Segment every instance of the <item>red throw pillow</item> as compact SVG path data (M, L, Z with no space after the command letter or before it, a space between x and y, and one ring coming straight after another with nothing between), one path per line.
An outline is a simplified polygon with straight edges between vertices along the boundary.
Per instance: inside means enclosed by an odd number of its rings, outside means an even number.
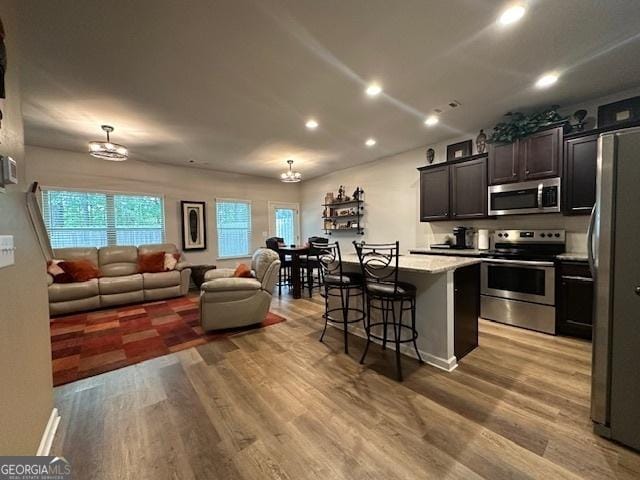
M146 254L140 254L138 257L138 273L157 273L165 271L164 264L165 254L164 250L159 252L154 252Z
M74 281L72 277L61 268L60 265L64 260L54 260L47 261L47 272L51 275L53 279L53 283L71 283Z
M234 272L234 277L249 278L253 276L250 268L245 264L240 263L236 268Z
M73 282L84 282L99 277L99 270L90 260L74 260L72 261L64 261L59 263L59 265L65 273L71 276ZM62 281L57 283L63 283Z

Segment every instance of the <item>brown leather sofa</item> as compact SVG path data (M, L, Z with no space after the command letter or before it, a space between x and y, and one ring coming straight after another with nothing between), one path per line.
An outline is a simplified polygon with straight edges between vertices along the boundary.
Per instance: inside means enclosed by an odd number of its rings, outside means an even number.
M54 250L54 258L66 260L88 259L100 269L100 277L84 282L64 284L53 283L53 278L47 274L50 312L52 316L113 306L158 300L186 295L189 288L191 269L182 256L174 271L155 273L138 273L137 261L138 255L158 251L169 253L179 253L174 244L155 244L139 246L115 246L98 248L66 248Z

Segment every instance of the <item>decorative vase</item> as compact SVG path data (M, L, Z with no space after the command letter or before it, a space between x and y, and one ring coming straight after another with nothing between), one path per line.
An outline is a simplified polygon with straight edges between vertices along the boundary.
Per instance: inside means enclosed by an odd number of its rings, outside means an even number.
M426 158L428 163L431 164L433 163L435 156L435 152L433 148L429 148L426 152Z
M587 114L587 110L581 109L574 112L573 116L577 123L573 125L576 131L583 131L585 123L584 120L585 119Z
M481 129L476 139L476 143L477 153L480 154L485 153L486 149L487 140L487 136L484 132L483 129Z

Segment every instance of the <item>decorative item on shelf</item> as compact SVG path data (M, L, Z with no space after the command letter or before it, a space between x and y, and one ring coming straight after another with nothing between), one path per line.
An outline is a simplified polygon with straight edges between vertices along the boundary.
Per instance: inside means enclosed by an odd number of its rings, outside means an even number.
M338 191L338 195L336 199L337 202L341 202L344 201L345 197L345 189L343 185L340 185Z
M492 133L487 143L511 143L518 139L523 138L534 133L543 128L550 128L556 126L562 126L566 127L568 124L568 117L561 116L557 111L558 105L553 105L545 110L535 113L527 115L520 112L508 112L505 116L510 118L507 122L501 122L495 125Z
M364 192L359 186L358 186L352 195L353 199L354 200L359 201L362 199L361 197Z
M294 171L292 170L292 166L294 161L290 159L286 161L289 166L289 171L283 172L280 176L280 181L287 183L296 183L301 181L302 176L300 172Z
M576 121L577 123L571 125L574 130L578 132L584 131L584 127L585 123L584 121L586 117L588 112L584 109L581 109L574 112L573 117Z
M640 96L630 98L608 104L602 105L598 107L597 120L597 127L602 128L636 121L640 120Z
M485 153L487 144L487 136L484 131L482 128L476 138L476 145L477 153L480 154Z
M102 125L101 127L104 132L106 132L106 142L102 141L93 141L89 142L89 152L91 156L105 160L116 161L125 161L128 157L128 151L125 146L113 143L110 140L110 133L114 131L114 127L107 125Z
M432 164L434 160L435 156L435 152L433 148L428 148L426 152L426 157L428 164Z
M348 208L338 209L335 214L337 216L346 216L355 215L356 213L356 208L354 207L350 207L352 208Z
M198 201L181 201L182 223L183 250L202 250L206 249L206 203Z
M447 161L450 161L472 155L472 140L468 140L452 144L447 146Z
M334 202L334 194L333 192L329 192L325 194L325 202L324 200L325 206Z
M322 217L325 218L328 216L329 216L329 209L325 206L323 210Z
M332 228L332 221L329 219L325 219L324 222L324 227L322 227L326 230L328 230Z

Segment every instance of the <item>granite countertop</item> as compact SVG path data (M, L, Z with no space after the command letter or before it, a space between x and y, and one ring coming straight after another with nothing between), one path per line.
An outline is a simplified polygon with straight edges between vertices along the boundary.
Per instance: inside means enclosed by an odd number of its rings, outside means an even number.
M555 256L559 260L582 261L588 261L588 256L586 252L566 252Z
M420 247L416 248L410 249L410 253L414 254L431 255L452 256L475 257L479 257L483 251L476 249L441 249L425 247Z
M451 256L438 255L411 254L407 255L401 255L399 258L399 270L437 274L480 263L480 258L461 257L455 258ZM360 264L356 254L346 254L342 256L342 261L347 264Z

